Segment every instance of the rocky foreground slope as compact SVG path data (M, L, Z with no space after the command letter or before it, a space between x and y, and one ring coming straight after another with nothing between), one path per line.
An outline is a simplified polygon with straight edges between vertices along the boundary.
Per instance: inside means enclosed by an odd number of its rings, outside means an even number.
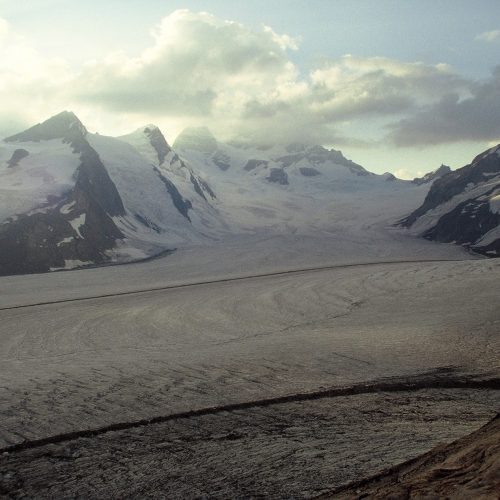
M500 494L500 414L476 432L453 443L439 446L418 458L394 468L371 479L356 483L335 493L322 496L319 498L344 499L385 499L392 498L419 499L426 498L481 499L496 500Z

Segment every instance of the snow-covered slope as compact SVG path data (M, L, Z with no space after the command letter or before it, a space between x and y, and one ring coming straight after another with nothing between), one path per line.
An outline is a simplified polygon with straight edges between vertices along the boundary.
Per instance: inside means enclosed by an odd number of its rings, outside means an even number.
M434 182L423 204L402 221L402 225L410 228L411 232L435 241L457 243L489 256L500 256L500 144L477 156L469 165L445 175Z
M145 258L181 244L199 242L206 233L221 231L217 209L208 202L216 197L208 185L181 163L172 151L157 128L148 128L148 139L159 148L154 159L145 142L137 141L136 147L123 140L89 133L73 113L64 112L0 143L0 247L1 253L0 274L35 272L113 262L121 262ZM166 154L160 152L161 139L165 142ZM182 183L182 193L176 186L176 182ZM186 188L189 182L192 190Z
M188 200L191 206L186 215L196 230L202 234L216 235L226 230L217 208L217 197L214 191L206 181L177 155L169 145L159 128L151 124L143 127L130 134L118 138L134 147L154 168L155 172L159 178L167 178L175 185L182 197Z
M14 214L26 213L46 204L50 204L51 199L60 197L74 185L74 175L80 163L79 156L73 152L71 145L60 138L40 142L32 141L26 141L21 145L7 142L0 143L0 197L2 201L0 205L0 221Z
M341 229L348 231L364 230L374 225L386 225L420 204L424 198L429 186L417 186L408 181L401 181L392 176L372 174L359 165L345 158L340 151L326 149L320 146L309 146L297 143L263 148L221 143L205 128L189 128L174 141L174 148L185 161L202 174L216 192L225 218L232 227L249 231L303 232L334 231Z

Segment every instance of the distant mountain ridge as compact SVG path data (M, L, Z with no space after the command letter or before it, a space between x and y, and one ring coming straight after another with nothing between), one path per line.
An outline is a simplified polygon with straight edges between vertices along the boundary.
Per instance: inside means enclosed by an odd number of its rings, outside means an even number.
M172 149L158 127L152 124L146 125L129 134L116 138L90 133L73 113L66 111L0 142L0 275L38 272L141 260L180 246L205 243L232 234L265 232L313 234L323 231L354 231L356 238L364 237L367 228L381 228L413 210L401 223L413 232L438 241L454 241L491 256L498 254L498 238L494 237L498 228L498 148L487 152L475 159L472 165L448 174L445 166L413 182L397 179L392 174L376 175L346 157L338 150L298 143L263 147L234 143L222 143L205 127L187 129L176 140Z
M419 185L431 182L451 172L451 167L442 164L439 168L431 172L429 172L422 177L413 179L412 182Z
M351 227L358 231L363 226L374 226L387 219L398 218L404 211L421 203L428 187L384 175L376 175L346 157L338 150L297 142L264 146L234 141L225 143L218 140L206 127L185 129L174 142L174 147L179 156L206 179L217 194L220 208L228 225L236 231L297 232L311 234L334 226Z
M312 164L329 163L344 166L357 175L372 175L360 165L344 157L341 151L333 149L329 150L319 145L309 145L298 142L291 143L283 146L279 145L270 146L265 148L232 142L225 144L219 142L207 127L187 127L176 139L173 146L176 151L183 152L189 155L189 151L203 154L223 171L228 170L231 166L231 152L237 151L242 152L246 159L244 170L250 171L260 167L267 168L271 162L275 163L274 167L284 169L305 160ZM310 171L305 170L303 176L314 176L315 174Z

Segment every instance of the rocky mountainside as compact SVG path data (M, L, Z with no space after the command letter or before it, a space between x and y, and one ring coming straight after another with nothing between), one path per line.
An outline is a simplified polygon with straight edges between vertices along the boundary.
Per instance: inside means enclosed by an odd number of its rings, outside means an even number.
M472 434L449 444L442 444L423 455L379 474L371 478L343 487L334 492L317 497L323 499L357 500L362 498L374 500L393 498L460 498L491 499L498 498L500 470L500 413L494 419Z
M500 255L500 144L477 156L469 165L449 173L434 181L422 205L401 221L402 225L408 228L414 233L435 241L460 244L477 252L490 256Z
M205 180L179 157L169 145L159 128L154 125L147 125L130 134L118 138L132 145L155 167L155 171L161 176L171 179L183 197L190 200L192 210L195 205L200 209L191 212L191 216L203 216L208 204L202 202L214 202L217 198L215 193Z
M185 241L197 241L208 227L214 231L220 228L217 209L211 204L216 196L208 185L185 166L172 152L159 130L154 127L145 127L141 133L156 155L153 159L123 140L89 133L77 117L71 112L63 112L40 124L0 142L0 274L30 273L146 258ZM182 194L175 183L182 185Z

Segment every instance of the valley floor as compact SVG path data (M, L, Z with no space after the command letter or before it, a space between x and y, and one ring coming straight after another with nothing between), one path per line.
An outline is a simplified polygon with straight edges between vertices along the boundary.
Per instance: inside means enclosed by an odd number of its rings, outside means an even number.
M491 419L500 406L498 383L500 376L500 260L477 259L454 247L410 239L394 233L385 242L352 238L294 236L239 238L202 248L183 249L168 257L137 265L38 275L0 278L0 310L1 442L3 447L61 434L199 409L387 380L413 381L425 375L438 380L444 376L476 385L489 380L484 389L429 387L410 392L363 394L288 403L175 420L2 455L3 491L61 497L79 494L120 497L127 491L137 496L165 491L172 496L296 495L308 497L420 454L436 444L463 436ZM287 270L296 272L261 276Z

